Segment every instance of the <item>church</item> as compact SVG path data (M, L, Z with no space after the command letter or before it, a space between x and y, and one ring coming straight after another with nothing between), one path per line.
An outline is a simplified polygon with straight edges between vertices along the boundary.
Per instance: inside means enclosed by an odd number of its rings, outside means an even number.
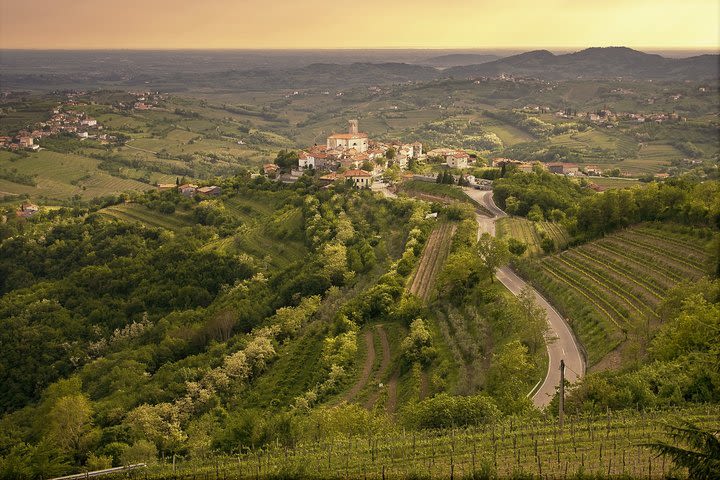
M355 149L357 153L365 153L368 149L368 137L367 133L362 133L358 131L358 120L354 119L349 121L349 128L348 133L332 134L327 139L327 148L328 150L332 149L343 150Z

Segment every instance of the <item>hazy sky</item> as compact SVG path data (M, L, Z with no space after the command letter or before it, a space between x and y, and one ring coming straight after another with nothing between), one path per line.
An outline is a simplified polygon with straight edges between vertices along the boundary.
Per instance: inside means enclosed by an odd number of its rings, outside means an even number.
M664 48L675 47L715 49L719 47L720 2L716 0L377 0L352 1L332 0L22 0L0 0L0 48L375 48L392 47L415 48L494 48L619 46Z

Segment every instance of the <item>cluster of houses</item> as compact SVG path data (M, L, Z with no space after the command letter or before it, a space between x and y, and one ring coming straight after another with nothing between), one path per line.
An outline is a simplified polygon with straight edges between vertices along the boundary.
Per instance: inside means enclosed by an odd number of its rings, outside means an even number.
M168 191L175 190L180 194L186 197L193 197L196 195L211 197L216 197L221 195L222 191L221 187L215 185L200 187L196 185L188 183L182 184L158 184L157 187L159 191Z
M462 150L446 148L439 148L425 153L421 142L406 143L398 141L382 142L371 140L367 133L359 132L358 120L350 120L348 131L344 133L334 133L328 136L325 144L311 146L299 152L297 168L293 168L289 174L280 174L280 166L271 163L263 165L263 174L287 183L295 181L308 169L327 172L318 179L324 182L333 182L341 179L350 180L356 186L360 188L368 187L391 166L396 166L401 171L407 170L412 160L424 161L429 159L441 161L450 168L465 169L474 161L470 154Z
M638 122L639 123L649 122L662 123L668 121L686 121L686 118L679 116L676 112L666 113L662 112L658 113L621 113L613 112L607 108L593 112L572 112L568 110L558 111L554 114L556 117L568 119L574 118L583 119L598 124L610 124L615 123L621 120ZM541 112L546 111L547 107L532 107L532 110Z
M429 158L438 159L450 168L463 169L467 169L474 160L467 152L458 149L444 148L436 148L426 153Z
M160 101L164 99L159 92L148 92L127 92L135 98L131 107L135 110L150 110L158 107ZM122 108L128 108L123 102L118 105Z
M293 168L289 174L278 175L280 168L275 164L264 164L263 169L264 174L278 179L287 183L291 183L302 175L307 169L328 172L319 179L325 182L333 182L341 178L350 180L359 188L369 187L375 178L379 177L390 167L395 165L402 171L408 169L410 160L423 160L428 157L423 152L423 143L381 142L370 140L368 134L359 131L358 120L349 120L349 127L347 133L334 133L328 136L325 145L314 145L299 152L297 168Z
M97 120L74 108L80 104L73 100L68 100L52 110L50 118L46 121L36 123L31 130L27 129L20 130L14 137L0 136L0 147L11 150L39 150L39 146L36 141L42 138L63 133L73 134L82 140L90 138L99 140L102 144L107 144L115 140L115 137L102 133L103 127Z
M351 169L357 169L364 166L375 176L382 174L391 164L397 165L401 170L407 169L410 159L424 159L422 143L418 142L413 143L391 142L384 143L370 140L367 133L359 132L358 120L349 120L348 133L334 133L327 137L326 145L315 145L305 149L299 153L298 169L301 171L308 168L320 169L335 171L340 168ZM394 155L387 155L390 150L394 151Z
M600 176L604 172L596 165L584 165L582 172L578 165L574 163L558 162L543 163L539 162L527 162L505 158L497 158L492 161L492 166L500 168L503 166L512 166L518 170L527 173L532 172L534 167L538 166L554 174L570 176Z
M34 143L35 138L40 138L41 135L34 137L31 132L24 130L13 136L0 136L0 148L7 149L12 151L23 150L39 150L39 145Z

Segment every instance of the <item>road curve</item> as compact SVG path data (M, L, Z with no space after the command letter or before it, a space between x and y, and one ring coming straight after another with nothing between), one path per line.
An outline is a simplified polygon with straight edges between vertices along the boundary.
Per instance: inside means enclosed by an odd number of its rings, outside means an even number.
M545 408L550 402L560 384L560 361L564 360L566 365L565 376L568 382L573 383L580 379L585 373L585 363L578 344L572 331L559 313L534 289L518 276L508 267L502 267L496 274L496 278L516 296L525 288L530 288L538 305L545 309L549 327L546 336L546 343L549 359L548 370L541 385L534 394L532 400L534 405L541 409ZM492 198L492 191L481 191L468 188L464 188L466 194L486 207L494 216L490 218L486 216L478 214L478 236L485 232L495 235L495 220L507 215L495 205Z

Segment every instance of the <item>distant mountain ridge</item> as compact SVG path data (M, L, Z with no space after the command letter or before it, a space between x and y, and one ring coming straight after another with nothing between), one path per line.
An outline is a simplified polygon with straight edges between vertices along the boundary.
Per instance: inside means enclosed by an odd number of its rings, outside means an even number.
M458 54L450 54L437 56L428 58L417 63L421 65L428 65L440 68L445 68L459 66L475 65L498 60L503 57L492 54L482 54L460 53Z
M556 55L547 50L537 50L492 60L493 55L459 53L432 57L414 62L357 62L353 63L309 62L303 66L282 63L248 69L238 68L220 68L204 67L179 61L157 69L151 62L148 68L135 68L124 71L114 63L94 63L90 69L87 58L70 69L59 71L49 68L41 73L21 72L21 68L9 72L0 69L0 83L6 88L30 89L128 87L151 85L158 90L181 91L197 87L227 89L234 91L260 91L270 89L340 88L369 85L378 85L416 81L421 82L439 79L507 75L534 77L548 80L589 79L611 79L619 77L642 80L717 80L720 76L720 55L708 54L684 58L668 58L623 47L594 47L571 53ZM173 53L175 59L183 54Z
M678 80L718 78L720 56L716 54L709 54L685 58L668 58L655 54L650 54L624 47L594 47L572 53L556 55L546 50L532 51L476 65L460 66L447 69L443 73L455 77L508 74L532 76L549 79L590 78L605 78L624 77L642 79L674 79Z

